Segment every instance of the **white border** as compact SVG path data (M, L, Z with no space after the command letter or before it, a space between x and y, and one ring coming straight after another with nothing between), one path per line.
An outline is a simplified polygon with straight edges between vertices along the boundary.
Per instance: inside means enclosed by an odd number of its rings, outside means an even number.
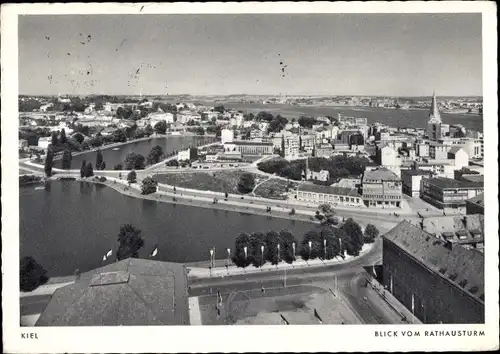
M4 351L13 353L74 352L177 352L310 351L404 351L415 350L456 351L498 349L499 328L498 281L498 182L497 83L497 25L494 2L404 2L274 3L187 3L163 4L18 4L2 5L1 12L2 118L2 263L3 283L2 298ZM486 325L465 326L461 325L379 326L369 325L347 326L293 326L155 327L136 327L38 328L28 331L37 333L39 340L20 340L20 333L27 328L19 327L19 244L18 240L19 216L17 149L17 96L18 90L17 65L17 14L78 14L229 13L304 13L318 13L438 13L479 12L483 13L483 80L486 189L485 197L487 246L485 256ZM421 337L375 338L374 330L408 330L412 329L424 330L449 329L478 329L486 331L486 337Z

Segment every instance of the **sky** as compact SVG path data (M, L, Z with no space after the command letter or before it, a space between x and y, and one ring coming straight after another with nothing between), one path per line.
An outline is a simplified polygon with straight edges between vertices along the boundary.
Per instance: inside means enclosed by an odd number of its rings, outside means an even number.
M442 96L482 96L481 14L281 14L123 15L37 15L19 16L19 94L130 94L164 94L219 95L242 94L283 95L355 95L430 96L433 91Z

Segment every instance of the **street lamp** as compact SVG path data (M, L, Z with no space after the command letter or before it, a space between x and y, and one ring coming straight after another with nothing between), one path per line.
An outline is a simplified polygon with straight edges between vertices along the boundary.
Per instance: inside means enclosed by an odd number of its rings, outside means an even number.
M311 256L311 253L312 241L310 241L308 242L309 248L309 260Z
M276 267L278 268L278 265L280 261L280 244L277 244L277 248L278 260Z
M227 248L227 263L226 265L227 273L229 276L228 266L229 268L230 260L230 248Z
M211 247L211 249L209 249L210 257L210 266L209 264L210 275L211 277L211 272L213 265L213 255L214 251Z
M324 258L326 261L327 256L326 241L326 240L325 238L323 243L324 247Z
M261 245L261 271L263 270L262 268L264 261L264 245Z

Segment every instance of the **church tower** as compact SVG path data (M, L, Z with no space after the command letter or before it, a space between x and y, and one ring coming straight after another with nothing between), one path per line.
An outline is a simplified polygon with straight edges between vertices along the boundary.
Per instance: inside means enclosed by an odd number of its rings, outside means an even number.
M438 109L436 97L434 91L431 106L429 114L428 127L427 131L429 139L433 140L437 140L441 138L441 125L442 123L439 111Z

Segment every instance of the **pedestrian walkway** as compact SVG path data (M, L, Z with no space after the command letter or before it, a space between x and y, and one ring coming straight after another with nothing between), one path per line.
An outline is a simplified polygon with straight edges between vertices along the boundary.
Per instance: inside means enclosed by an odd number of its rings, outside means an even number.
M262 267L257 268L251 265L245 268L238 267L233 264L226 266L212 268L206 267L187 267L189 277L196 278L205 278L230 276L266 272L272 272L311 267L322 267L337 264L347 263L357 258L358 257L346 255L345 260L339 257L329 260L315 259L307 261L299 257L291 264L282 261L277 265L273 265L269 263L264 264ZM365 244L360 253L361 255L367 252L371 249L373 244Z
M202 325L201 315L198 297L190 297L189 300L189 309L190 325Z
M423 324L417 317L413 315L411 311L408 309L401 303L381 284L375 279L372 277L367 278L370 285L377 294L395 311L400 314L402 318L405 318L407 323L412 324Z

